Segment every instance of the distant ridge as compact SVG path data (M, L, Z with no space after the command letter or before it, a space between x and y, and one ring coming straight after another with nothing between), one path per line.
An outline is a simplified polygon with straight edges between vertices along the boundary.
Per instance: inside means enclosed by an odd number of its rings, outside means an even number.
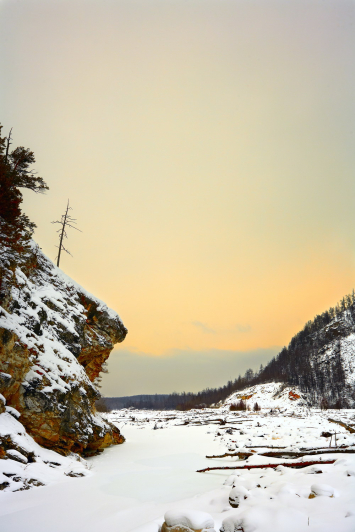
M124 408L128 408L132 406L141 409L145 408L152 409L164 409L163 405L165 401L171 394L164 394L146 395L142 394L140 395L117 397L106 397L102 398L102 399L109 410L119 409Z
M335 306L307 322L303 329L292 338L288 346L283 348L279 354L257 372L249 368L243 377L239 375L234 381L230 380L226 385L220 388L203 390L197 393L175 393L167 395L141 395L119 398L104 398L105 403L109 409L130 407L156 409L179 409L183 410L219 404L232 394L251 386L274 382L297 387L306 397L309 405L325 408L355 408L355 293L353 289L352 294L347 295Z

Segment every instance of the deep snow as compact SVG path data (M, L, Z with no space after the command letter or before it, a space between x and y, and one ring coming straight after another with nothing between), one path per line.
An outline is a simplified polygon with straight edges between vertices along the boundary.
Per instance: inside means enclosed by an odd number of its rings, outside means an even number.
M272 414L265 410L256 414L252 412L231 413L224 409L183 412L165 412L122 410L107 416L118 425L127 439L125 444L108 449L101 455L88 460L87 476L80 478L71 478L61 474L46 480L47 485L26 491L0 493L0 530L8 532L97 532L104 529L120 532L158 532L166 512L173 511L173 515L192 515L196 512L206 512L212 516L216 532L222 527L225 532L234 532L240 524L246 532L353 532L355 528L355 454L346 454L346 450L355 449L355 434L351 434L344 428L327 420L329 416L353 425L355 421L354 410L325 412L300 408ZM284 452L304 448L327 448L330 454L309 456L301 458L265 457L260 454L271 450L270 446L286 448ZM236 466L275 463L275 469L225 470L196 473L197 469L216 466ZM332 464L293 469L276 465L287 461L298 462L313 460L337 460ZM207 459L205 455L216 455L236 451L254 451L246 461L234 457ZM233 486L248 497L241 500L239 508L232 508L229 503L229 496ZM322 431L337 432L337 449L328 449L330 438L319 437ZM344 454L332 453L344 444ZM12 460L4 460L8 467ZM27 467L17 462L16 467Z

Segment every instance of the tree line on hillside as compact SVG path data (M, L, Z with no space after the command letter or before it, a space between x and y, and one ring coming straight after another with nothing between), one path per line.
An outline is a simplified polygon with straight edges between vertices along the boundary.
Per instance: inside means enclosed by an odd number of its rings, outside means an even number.
M341 338L354 332L355 316L355 295L354 291L346 296L336 305L306 324L304 328L293 337L288 347L284 347L280 353L267 364L259 378L266 382L271 380L284 382L288 384L300 386L301 390L308 393L313 403L317 402L327 406L347 407L349 402L355 401L355 390L346 384L346 380L341 353Z
M102 398L98 404L99 408L105 410L104 404L109 409L133 407L139 409L170 410L188 410L194 408L202 408L216 404L227 397L231 394L248 386L257 376L251 369L248 369L243 377L241 376L221 387L217 388L207 388L197 393L190 392L174 393L167 395L151 395L116 398L112 397ZM261 365L260 372L263 369Z
M261 366L258 372L254 372L250 367L243 376L239 375L236 379L219 388L207 388L197 393L174 393L162 396L149 396L133 401L126 401L125 407L132 406L139 409L148 409L167 410L171 409L186 410L216 405L230 395L247 387L268 382L282 382L286 384L299 386L301 390L308 393L312 404L321 406L325 408L332 407L340 408L349 406L349 402L355 401L355 390L346 386L345 375L341 355L341 344L340 339L355 330L355 294L354 289L351 294L344 296L338 304L306 323L303 329L292 338L288 347L284 347L279 354L270 361L265 367ZM325 360L320 360L331 344L332 356ZM105 402L114 398L103 398ZM344 319L347 312L349 319Z

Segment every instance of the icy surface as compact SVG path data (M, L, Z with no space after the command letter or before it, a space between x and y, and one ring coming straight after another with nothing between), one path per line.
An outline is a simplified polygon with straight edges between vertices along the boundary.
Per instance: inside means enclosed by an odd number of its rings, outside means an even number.
M198 515L194 512L205 512L212 516L215 531L234 532L242 527L247 532L355 532L355 453L355 436L343 427L328 421L328 417L351 425L355 424L355 410L325 411L296 407L294 411L231 412L221 409L194 410L189 412L168 412L121 410L107 415L120 428L127 439L125 444L108 449L101 455L87 461L88 468L72 456L66 458L38 448L39 461L27 465L11 460L0 460L5 473L15 473L32 468L45 486L17 493L0 491L0 529L10 532L96 532L103 529L121 532L158 532L168 511L180 515ZM301 449L309 449L307 456L295 457L284 456L272 457L262 456L266 451L295 452ZM238 508L232 508L229 503L230 491L235 488L249 496L241 500ZM321 465L311 465L296 470L278 464L319 460ZM246 460L233 456L206 459L206 455L221 455L236 452L251 452ZM71 478L64 474L74 465L87 474L83 478ZM321 433L337 431L337 447L329 448L330 438L321 437ZM273 464L274 468L239 469L235 466ZM233 469L196 473L197 469L219 466ZM9 414L3 414L14 429L21 424ZM59 463L51 469L43 460ZM5 474L0 482L10 481ZM327 454L313 454L322 449ZM322 463L334 459L334 464ZM42 453L51 453L46 459Z

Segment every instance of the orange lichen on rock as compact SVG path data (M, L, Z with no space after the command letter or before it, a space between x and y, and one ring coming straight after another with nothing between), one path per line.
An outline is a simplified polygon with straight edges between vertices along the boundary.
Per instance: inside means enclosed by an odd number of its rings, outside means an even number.
M297 394L291 390L288 395L290 400L295 400L300 399L300 395Z

